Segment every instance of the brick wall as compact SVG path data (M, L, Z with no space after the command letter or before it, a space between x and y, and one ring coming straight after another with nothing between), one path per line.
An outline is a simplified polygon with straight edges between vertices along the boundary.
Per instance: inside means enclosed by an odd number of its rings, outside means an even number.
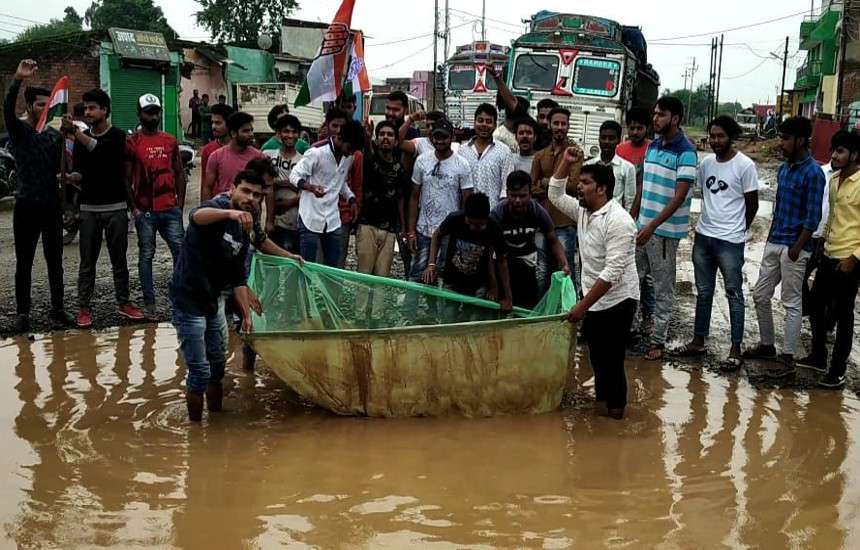
M25 84L42 86L50 90L61 76L65 75L69 76L70 90L70 111L72 105L80 101L84 92L99 86L99 58L84 54L69 58L69 55L57 56L53 58L36 58L39 68L35 78ZM10 63L4 63L0 71L0 86L4 97L14 75L15 69L9 69ZM25 109L23 91L18 96L17 112L22 115ZM0 120L0 125L4 124Z
M842 85L842 103L847 108L852 103L860 100L860 70L846 68Z

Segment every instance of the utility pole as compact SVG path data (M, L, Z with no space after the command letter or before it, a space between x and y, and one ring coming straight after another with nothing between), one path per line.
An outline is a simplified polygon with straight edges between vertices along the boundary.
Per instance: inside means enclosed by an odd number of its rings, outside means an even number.
M442 76L441 74L442 104L443 108L447 104L446 89L445 85L444 85L448 70L447 60L449 56L449 47L450 23L449 0L445 0L444 29L443 43Z
M449 48L450 44L449 40L450 26L450 21L449 0L445 0L444 31L443 62L447 64L447 59L449 56Z
M719 44L719 59L718 63L716 83L715 114L719 114L719 101L721 78L722 60L723 54L724 36L725 35L721 34Z
M783 114L784 106L785 82L785 76L786 72L788 51L789 42L789 38L790 37L786 36L785 41L785 46L783 60L782 80L781 81L779 101L778 116L778 122L781 123Z
M838 60L836 108L836 114L840 122L847 122L848 118L844 104L843 97L843 87L846 57L847 43L856 39L856 35L855 30L857 23L854 12L855 8L854 0L844 0L840 36L840 48Z
M699 67L697 66L695 57L693 57L692 64L690 68L690 92L688 96L688 103L686 112L687 116L687 120L691 120L692 97L694 92L694 78L695 74Z
M707 92L706 118L710 121L713 117L714 111L714 104L716 81L717 49L718 46L717 37L712 37L710 46L711 46L709 58L709 78Z
M434 0L434 25L433 38L433 67L432 72L433 78L431 104L433 109L436 110L437 106L436 98L438 86L438 48L439 26L439 9L438 0Z
M486 40L486 31L485 20L486 4L486 0L482 0L481 26L481 40L484 41Z

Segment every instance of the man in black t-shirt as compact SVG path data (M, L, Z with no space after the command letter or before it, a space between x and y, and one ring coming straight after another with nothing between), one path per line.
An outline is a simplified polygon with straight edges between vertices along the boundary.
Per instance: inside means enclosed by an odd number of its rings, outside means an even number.
M131 304L129 297L129 274L126 257L128 241L128 212L133 203L125 172L126 145L124 132L112 126L108 120L111 110L111 99L102 89L95 89L83 94L86 121L90 129L83 131L69 118L63 119L63 131L74 135L73 164L75 171L68 179L73 182L80 181L80 261L78 281L79 311L76 322L79 328L89 328L92 324L91 301L95 288L96 268L103 238L106 242L113 270L114 289L120 315L135 320L142 320L144 316L141 310Z
M499 302L503 311L510 311L512 307L511 292L507 261L507 252L502 233L496 221L489 218L489 200L485 194L477 193L466 198L464 211L449 214L432 236L429 256L430 260L423 276L424 284L435 284L437 265L431 262L437 255L439 244L444 237L449 237L445 258L443 285L445 289L462 294L480 297Z
M265 189L262 177L251 169L238 172L234 182L235 188L228 194L223 194L203 203L191 212L180 256L175 268L171 289L172 314L182 356L188 369L186 401L190 420L201 421L205 393L210 412L220 411L223 397L222 383L226 358L224 301L220 299L223 290L232 289L242 320L241 330L246 333L252 330L250 310L262 313L260 302L247 286L246 261L251 243L263 253L287 257L300 261L299 257L277 247L267 236L260 223L260 211Z
M558 264L563 272L569 276L570 272L563 246L554 231L554 225L547 211L536 201L531 198L531 178L529 174L519 169L509 174L506 181L507 198L498 204L491 214L491 218L495 220L500 226L508 252L508 264L511 288L513 295L513 305L532 310L540 299L538 288L537 272L538 252L545 239L548 249L552 250Z
M375 127L376 143L373 151L363 157L363 193L362 206L358 219L356 238L357 272L389 277L394 255L394 246L399 232L405 232L404 190L413 184L399 157L394 155L397 145L397 129L394 123L386 120L381 122ZM377 321L382 316L384 305L382 293L374 293L372 308L368 311L369 292L363 291L356 296L356 309L363 315Z

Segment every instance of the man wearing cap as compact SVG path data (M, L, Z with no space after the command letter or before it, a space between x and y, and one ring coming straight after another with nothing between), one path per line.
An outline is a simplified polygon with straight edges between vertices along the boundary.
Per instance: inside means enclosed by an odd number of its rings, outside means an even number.
M139 277L144 297L144 313L147 319L156 320L157 316L152 265L156 246L156 233L160 234L169 247L174 264L178 259L184 235L182 212L185 199L186 181L176 138L160 130L162 107L159 98L151 93L139 97L138 109L139 129L126 140L126 168L128 192L133 202L132 212L138 236L139 255L138 260Z
M434 150L421 154L415 162L412 179L413 187L409 207L407 240L414 255L410 277L412 281L420 282L428 266L436 267L438 258L429 258L431 237L448 215L462 209L468 196L472 194L474 185L471 176L471 167L466 159L454 153L451 147L453 127L449 120L445 120L436 124L430 137ZM411 294L404 306L408 309L417 307L417 295ZM438 248L440 252L447 249L447 244L441 244Z

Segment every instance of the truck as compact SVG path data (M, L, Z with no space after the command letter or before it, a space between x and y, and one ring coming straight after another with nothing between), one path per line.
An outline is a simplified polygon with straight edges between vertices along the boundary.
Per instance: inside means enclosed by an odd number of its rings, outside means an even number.
M744 136L749 137L756 136L759 132L759 121L758 117L753 109L744 109L736 114L736 120L742 131Z
M385 107L387 100L388 93L382 92L372 92L365 95L363 120L367 122L371 122L375 125L384 120L385 120ZM413 113L425 110L425 105L421 100L414 96L407 93L406 95L408 100L407 113Z
M295 99L301 89L301 85L283 82L269 82L267 83L246 83L236 84L236 101L239 110L251 114L255 120L255 133L264 135L273 133L267 124L268 113L275 105L287 104L291 113L299 119L303 127L310 135L315 136L325 119L325 112L323 106L306 105L301 107L294 107Z
M495 82L486 72L486 66L492 66L498 74L502 74L506 68L510 47L490 43L486 41L477 41L456 48L454 55L446 61L445 98L445 111L449 119L456 128L464 129L472 127L475 109L482 103L495 104L497 90Z
M598 137L600 125L607 120L614 120L623 125L625 112L633 107L654 108L660 83L658 74L647 61L647 46L640 28L622 25L615 21L595 16L541 11L531 17L528 32L513 41L508 64L507 84L515 95L523 96L530 101L532 113L536 117L536 103L544 98L551 98L571 112L569 136L582 146L587 156L599 155Z

